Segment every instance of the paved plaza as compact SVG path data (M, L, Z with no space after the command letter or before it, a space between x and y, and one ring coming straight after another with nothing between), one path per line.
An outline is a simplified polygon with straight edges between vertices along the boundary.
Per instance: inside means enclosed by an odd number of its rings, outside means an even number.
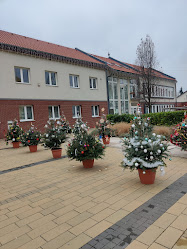
M111 138L111 144L107 146L104 159L95 160L93 169L84 169L80 162L70 161L66 156L66 144L62 144L63 150L62 159L52 159L51 151L39 146L37 153L30 153L28 148L22 147L18 149L13 149L11 144L6 146L4 141L0 139L0 249L76 249L80 248L87 249L124 249L164 249L168 248L181 249L187 248L187 152L182 152L176 146L170 146L171 158L167 160L166 174L162 177L158 169L156 179L154 185L144 185L140 183L137 171L124 170L119 166L124 156L123 155L119 138Z

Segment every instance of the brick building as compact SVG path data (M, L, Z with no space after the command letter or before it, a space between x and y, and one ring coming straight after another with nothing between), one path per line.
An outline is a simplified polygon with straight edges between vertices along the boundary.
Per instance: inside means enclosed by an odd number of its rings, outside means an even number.
M24 129L29 128L32 121L38 129L42 130L48 119L58 119L62 111L72 125L76 118L81 116L92 128L99 117L101 108L104 107L106 113L134 113L137 104L142 99L138 92L138 86L136 80L139 73L137 67L133 65L119 61L111 57L107 58L87 53L78 49L74 49L18 35L3 31L0 31L0 61L1 65L0 70L0 137L1 139L10 122L16 118ZM172 77L156 71L160 84L155 90L155 101L152 112L156 112L164 110L175 104L176 80Z

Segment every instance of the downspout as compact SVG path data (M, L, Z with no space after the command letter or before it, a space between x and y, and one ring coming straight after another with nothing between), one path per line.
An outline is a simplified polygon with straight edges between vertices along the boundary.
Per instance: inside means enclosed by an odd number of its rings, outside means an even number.
M108 79L109 75L108 77L108 71L106 67L105 71L106 75L106 82L107 96L107 102L108 110L108 115L109 113L109 109L110 111L109 107L110 109L109 98L109 90Z

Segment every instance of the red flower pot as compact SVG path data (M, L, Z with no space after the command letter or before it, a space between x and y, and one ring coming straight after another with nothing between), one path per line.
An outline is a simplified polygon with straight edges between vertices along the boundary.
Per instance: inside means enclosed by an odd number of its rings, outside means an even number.
M29 146L30 152L37 152L37 145L31 145Z
M153 184L155 180L156 173L156 169L150 169L146 170L138 169L139 177L142 184ZM144 174L142 173L145 172Z
M110 137L107 136L102 138L103 140L103 144L109 144L110 142Z
M90 159L82 161L84 168L92 168L94 163L94 159Z
M19 148L20 144L20 142L12 142L13 146L13 148Z
M55 149L51 149L53 156L53 158L57 159L55 158L61 158L62 150L62 148L59 148Z

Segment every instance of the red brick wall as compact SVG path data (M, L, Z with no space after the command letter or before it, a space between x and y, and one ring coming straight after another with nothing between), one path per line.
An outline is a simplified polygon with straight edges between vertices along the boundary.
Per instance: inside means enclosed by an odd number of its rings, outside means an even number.
M180 107L187 106L187 102L177 102L177 107Z
M72 116L72 106L77 105L81 105L81 114L84 122L88 122L88 124L91 128L95 126L95 124L100 118L92 118L91 106L95 105L99 105L100 111L101 114L101 108L105 107L105 113L108 113L107 101L56 101L44 100L46 101L38 100L0 100L0 138L4 138L4 134L7 129L7 122L15 119L15 118L19 121L19 105L33 105L34 119L36 121L31 121L42 133L44 130L44 126L48 119L48 106L53 105L60 105L60 112L64 111L64 114L72 126L75 122L75 120ZM25 122L19 122L21 127L25 130L29 128L31 123L29 120Z

